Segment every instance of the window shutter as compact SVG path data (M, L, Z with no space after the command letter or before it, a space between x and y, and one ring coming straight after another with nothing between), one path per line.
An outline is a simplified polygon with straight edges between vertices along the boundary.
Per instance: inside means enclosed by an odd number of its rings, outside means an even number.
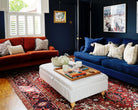
M13 15L11 15L10 18L10 35L17 35L17 17Z
M40 16L35 16L35 34L40 34L41 32L41 27L40 20Z
M33 21L34 23L33 18L33 16L27 16L27 27L28 27L27 31L28 35L33 35L34 33L34 26Z
M19 28L18 32L19 30L19 35L25 35L25 16L18 16L18 30Z

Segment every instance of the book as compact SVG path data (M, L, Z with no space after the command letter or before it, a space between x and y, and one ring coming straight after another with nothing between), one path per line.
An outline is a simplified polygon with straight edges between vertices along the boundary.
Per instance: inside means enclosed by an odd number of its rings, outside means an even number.
M72 77L65 73L66 76L72 79L77 78L83 76L87 75L86 74L73 77Z
M86 72L80 70L76 72L77 71L71 71L73 70L65 72L65 74L71 77L76 77L82 75L86 75Z

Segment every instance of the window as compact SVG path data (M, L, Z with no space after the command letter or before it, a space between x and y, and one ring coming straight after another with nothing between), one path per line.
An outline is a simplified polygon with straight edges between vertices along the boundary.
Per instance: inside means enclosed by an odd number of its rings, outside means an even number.
M49 12L49 6L48 5L49 1L50 0L8 0L8 11L6 15L6 23L7 25L6 29L7 37L13 37L30 36L45 36L44 29L44 12ZM43 6L48 6L46 9L46 7L43 8ZM44 4L45 4L47 5L43 5Z

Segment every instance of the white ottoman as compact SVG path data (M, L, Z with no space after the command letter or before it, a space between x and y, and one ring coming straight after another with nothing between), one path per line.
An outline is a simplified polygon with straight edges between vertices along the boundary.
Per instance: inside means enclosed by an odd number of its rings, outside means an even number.
M52 63L46 63L48 64L44 64L40 65L39 74L40 74L40 78L45 81L50 85L57 91L65 98L70 102L72 107L76 106L75 105L75 102L82 99L93 95L98 93L102 93L103 96L105 92L104 91L108 89L108 79L107 75L106 75L102 73L84 78L78 80L72 81L71 81L58 73L54 71L54 67L55 68Z

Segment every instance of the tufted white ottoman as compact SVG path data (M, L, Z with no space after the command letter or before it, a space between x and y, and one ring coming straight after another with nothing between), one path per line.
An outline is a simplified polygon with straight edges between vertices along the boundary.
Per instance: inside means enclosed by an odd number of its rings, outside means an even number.
M102 93L103 96L105 92L104 91L108 89L108 77L104 74L102 73L95 75L80 79L79 80L71 81L58 73L54 71L55 68L52 63L46 63L48 64L44 64L40 65L39 74L40 74L40 78L45 81L50 85L57 91L65 98L71 103L72 109L75 105L75 102L82 99L93 95L98 93Z

